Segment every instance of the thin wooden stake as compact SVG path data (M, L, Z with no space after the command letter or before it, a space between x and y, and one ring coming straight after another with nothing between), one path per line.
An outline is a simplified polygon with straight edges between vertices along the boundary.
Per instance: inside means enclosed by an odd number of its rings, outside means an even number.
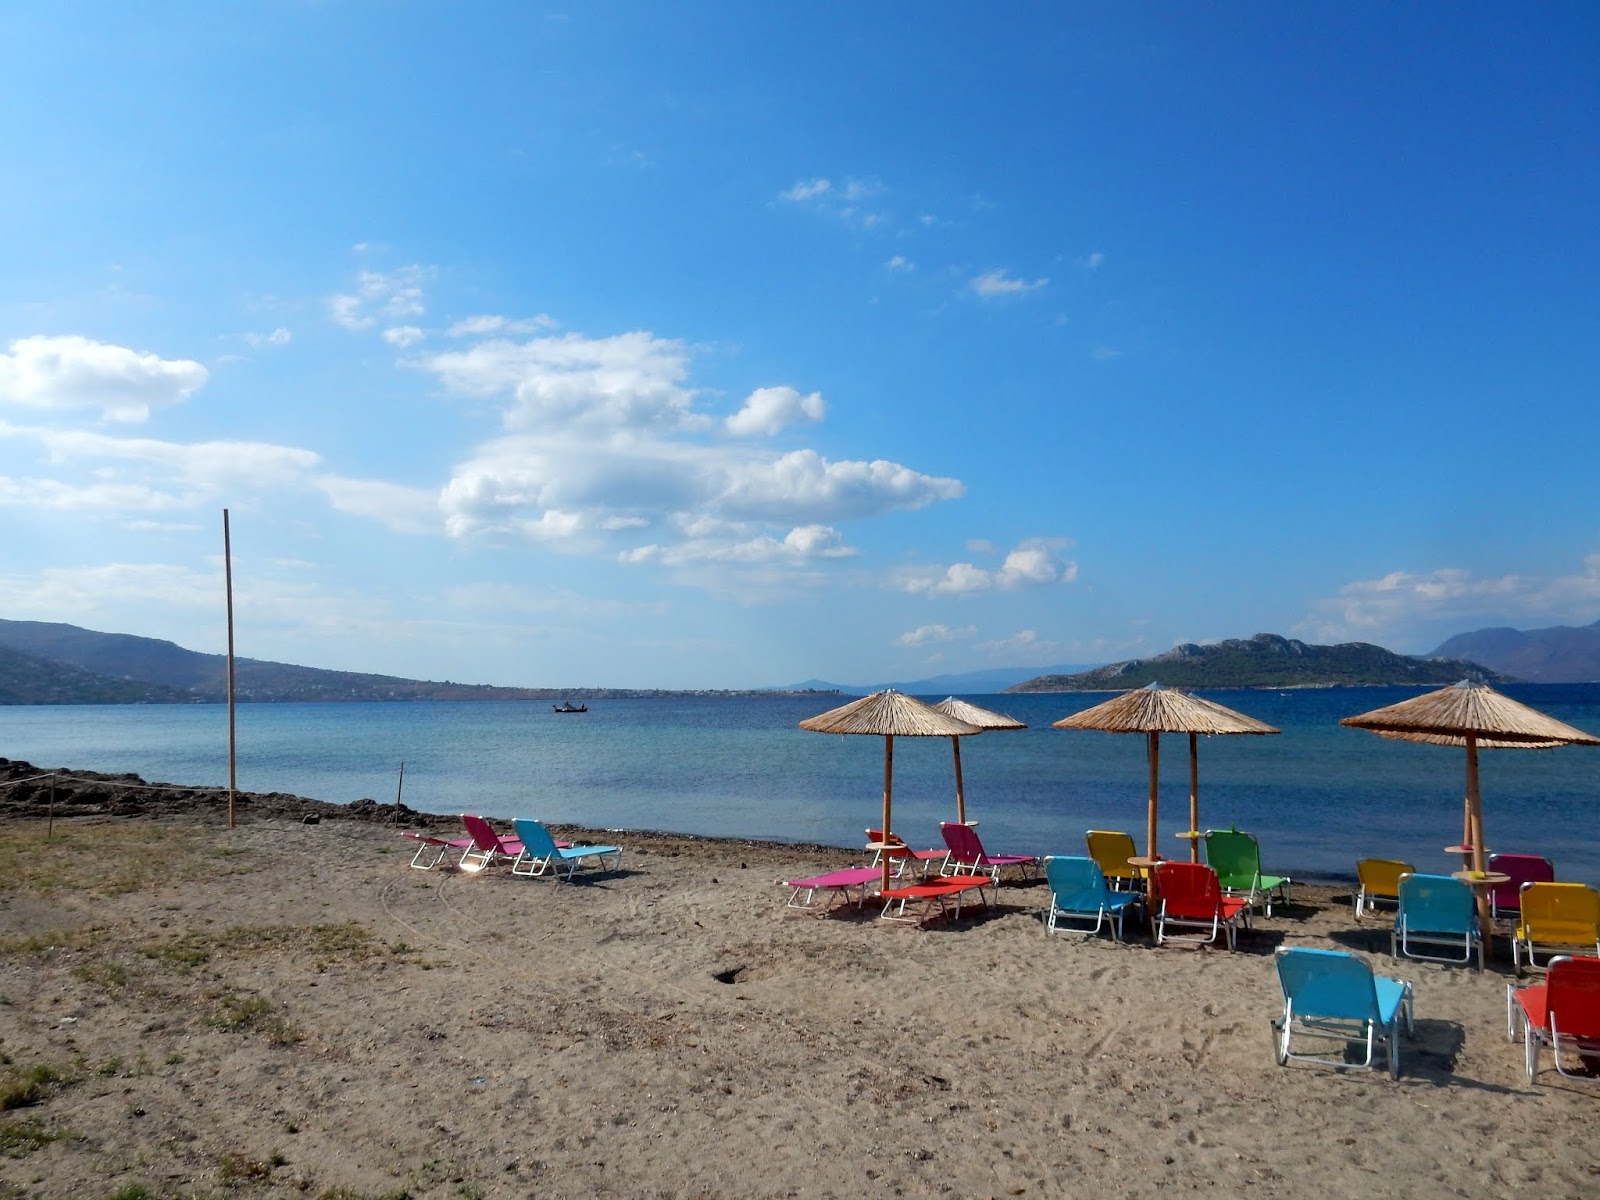
M234 828L236 823L236 732L235 709L235 645L229 513L225 507L223 514L227 632L227 692L228 728L228 828Z

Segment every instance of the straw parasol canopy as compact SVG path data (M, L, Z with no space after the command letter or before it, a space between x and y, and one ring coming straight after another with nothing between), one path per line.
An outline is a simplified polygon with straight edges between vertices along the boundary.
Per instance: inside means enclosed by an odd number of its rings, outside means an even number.
M1149 796L1147 815L1147 856L1156 857L1158 790L1159 735L1165 731L1189 734L1191 791L1190 798L1190 833L1198 833L1198 770L1197 735L1276 734L1281 730L1220 704L1153 682L1145 687L1125 692L1103 703L1053 723L1054 728L1095 730L1118 733L1144 733L1148 736ZM1198 859L1198 843L1191 837L1191 861Z
M1568 745L1600 745L1600 738L1559 721L1518 702L1484 684L1463 680L1457 684L1340 721L1341 725L1368 730L1386 738L1437 745L1466 747L1467 759L1462 848L1470 857L1472 875L1481 880L1486 872L1478 756L1479 749L1509 748L1536 749ZM1487 932L1491 927L1487 889L1478 889L1479 911L1487 945Z
M847 735L876 735L885 737L882 831L886 838L891 831L893 742L896 736L947 736L957 738L983 732L980 727L950 716L912 697L891 689L886 689L800 722L799 727L810 731ZM887 854L883 858L883 888L888 889L891 860Z
M951 696L933 706L936 710L985 730L1015 730L1028 728L1026 723L1004 714L992 711ZM952 737L953 748L958 822L965 823L964 790L959 737Z

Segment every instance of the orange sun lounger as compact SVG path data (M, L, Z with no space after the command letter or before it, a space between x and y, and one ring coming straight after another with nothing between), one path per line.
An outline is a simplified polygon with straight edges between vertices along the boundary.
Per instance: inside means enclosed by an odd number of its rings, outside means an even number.
M978 902L987 905L993 901L984 899L983 888L990 887L997 901L998 882L988 875L945 876L908 886L884 890L880 896L886 902L880 919L921 924L936 917L950 915L950 904L954 905L953 916L959 919L963 894L976 890ZM920 899L923 905L916 916L906 916L906 903Z

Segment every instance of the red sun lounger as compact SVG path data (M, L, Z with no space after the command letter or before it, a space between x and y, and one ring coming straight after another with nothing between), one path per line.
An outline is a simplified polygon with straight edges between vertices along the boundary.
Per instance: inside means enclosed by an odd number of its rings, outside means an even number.
M918 884L882 891L880 898L886 900L881 919L923 924L932 919L950 914L950 903L954 904L953 916L959 919L963 893L976 890L978 902L986 905L992 902L984 898L982 888L989 887L994 891L997 900L998 883L990 875L944 876ZM913 900L924 901L920 910L915 917L905 915L906 904Z

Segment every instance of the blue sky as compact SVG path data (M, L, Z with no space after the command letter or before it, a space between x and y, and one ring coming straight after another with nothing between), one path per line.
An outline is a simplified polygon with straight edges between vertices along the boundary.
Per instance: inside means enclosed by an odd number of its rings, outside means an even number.
M818 677L862 682L1002 666L1103 662L1262 631L1425 653L1451 633L1495 624L1534 627L1600 619L1600 515L1593 464L1600 426L1600 7L1475 4L493 4L306 2L13 5L0 46L0 229L0 617L55 620L222 650L221 509L230 509L241 655L426 678L548 686L743 687Z

